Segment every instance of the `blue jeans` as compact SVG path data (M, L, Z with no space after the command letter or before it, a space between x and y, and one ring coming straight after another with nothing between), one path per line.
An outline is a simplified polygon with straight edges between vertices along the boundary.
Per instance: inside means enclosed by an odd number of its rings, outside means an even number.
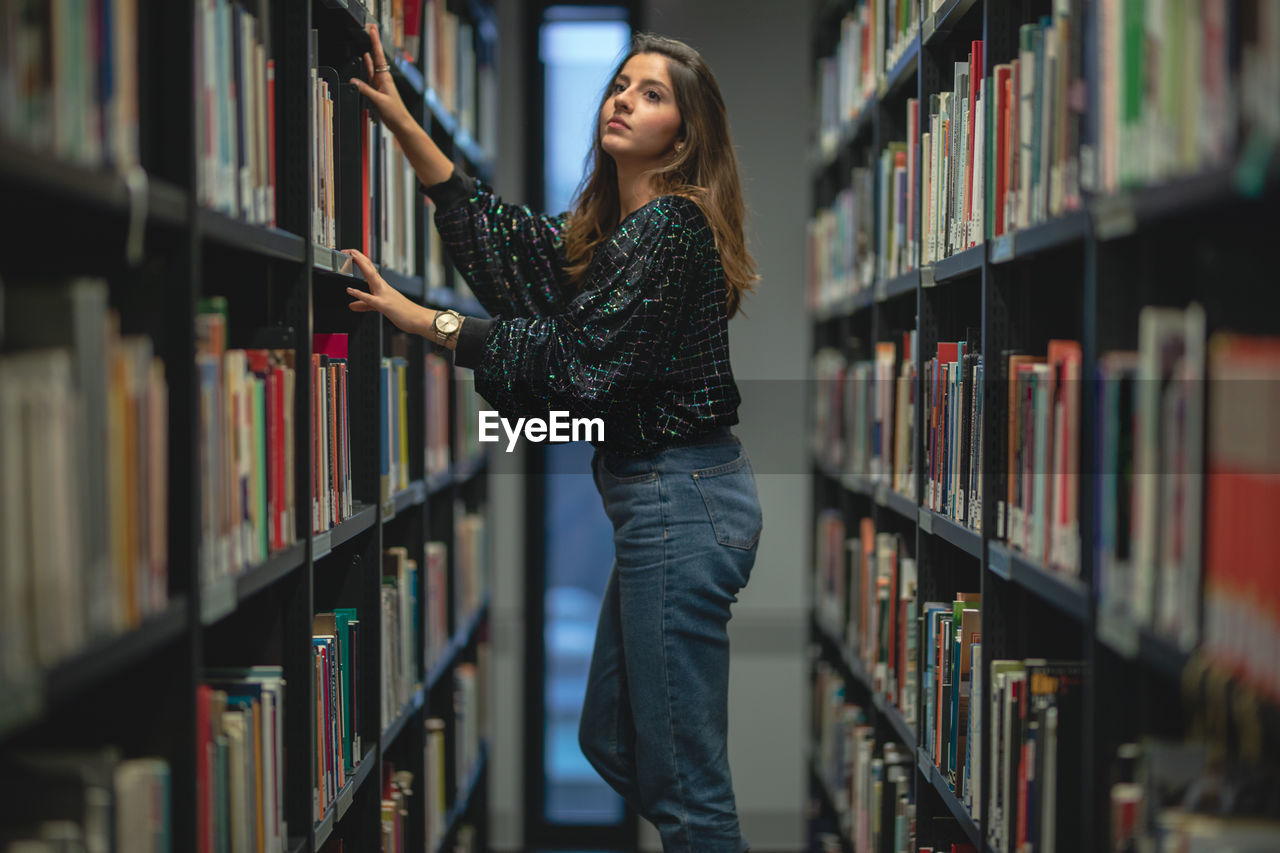
M597 449L591 467L614 531L615 561L602 605L579 730L580 745L591 764L633 810L657 826L666 853L740 853L748 848L740 832L727 755L728 621L737 592L748 582L763 521L753 473L740 441L724 427L700 443L670 448L639 460Z

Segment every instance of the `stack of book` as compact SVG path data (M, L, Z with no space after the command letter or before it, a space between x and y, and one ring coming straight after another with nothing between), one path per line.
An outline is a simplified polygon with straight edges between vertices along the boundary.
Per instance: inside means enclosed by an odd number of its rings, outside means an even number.
M80 750L17 750L6 755L0 779L0 796L4 797L6 816L6 851L82 850L126 850L138 853L165 853L173 849L172 784L169 763L160 758L125 758L117 747Z
M497 91L496 67L490 50L483 40L478 44L476 27L449 11L444 0L425 0L424 19L424 69L428 86L437 92L445 109L456 115L461 129L471 137L482 141L486 150L492 152L492 143L496 141Z
M915 803L913 793L914 756L895 742L877 742L865 709L849 700L846 686L840 674L826 661L818 660L815 664L813 707L817 742L814 768L831 798L842 834L853 840L855 849L905 851L914 849Z
M836 471L842 470L846 464L846 428L844 414L844 395L846 391L846 375L850 369L844 354L834 347L823 347L816 352L813 359L814 399L814 429L812 450L817 461L831 470Z
M202 684L197 689L197 849L203 853L224 849L251 850L282 850L288 837L284 808L285 742L283 669L277 666L249 667L205 670Z
M352 515L354 511L351 472L348 369L349 364L347 334L313 334L312 375L312 396L313 534L327 531Z
M815 617L819 625L831 636L845 639L846 629L848 625L847 610L848 598L847 589L849 570L846 543L846 528L841 511L834 508L825 508L817 514L814 547L814 567Z
M839 192L830 208L820 210L806 226L807 250L807 295L811 311L820 311L851 297L870 290L874 284L876 265L874 172L867 167L853 167L849 185Z
M424 782L425 825L426 849L434 851L439 849L447 830L448 805L446 787L446 743L445 720L433 716L425 721L425 760L426 772Z
M5 4L3 14L6 48L0 56L0 78L7 83L0 87L0 134L38 151L52 151L55 157L87 166L111 165L124 170L139 162L138 105L138 0L99 0L94 16L57 3ZM112 27L102 27L101 21L111 21Z
M975 530L981 531L981 492L983 484L982 453L983 364L976 330L969 330L965 340L956 342L939 342L935 355L924 364L923 408L926 480L924 506Z
M397 546L384 550L381 589L382 646L381 653L381 680L382 690L380 728L385 730L401 713L420 684L418 661L418 563L410 559L406 548Z
M885 483L899 493L911 496L914 492L914 456L915 378L914 357L916 334L912 331L875 344L875 361L856 361L849 363L841 352L833 348L822 348L814 356L814 373L816 382L814 452L820 463L834 470Z
M1232 850L1272 850L1280 848L1280 822L1266 804L1273 803L1277 792L1274 775L1223 764L1210 745L1203 742L1176 742L1148 736L1138 743L1121 744L1117 752L1117 781L1110 788L1111 816L1110 834L1113 850L1144 849L1207 851Z
M425 662L428 669L434 667L444 655L450 642L448 615L448 546L446 542L434 541L426 544L426 560L425 593L427 609L426 614Z
M1101 426L1098 495L1100 526L1097 587L1099 609L1132 620L1188 650L1199 641L1203 475L1205 344L1205 311L1194 304L1185 309L1148 306L1139 315L1139 352L1108 352L1099 359L1100 419ZM1257 401L1248 396L1232 401L1256 410ZM1230 401L1230 383L1214 383ZM1218 422L1229 433L1232 415Z
M984 89L982 83L983 41L972 41L966 61L953 63L953 90L930 95L927 127L921 135L922 165L922 210L924 217L922 231L923 263L932 263L976 245L983 240L985 146Z
M970 769L973 792L980 791L981 774L989 775L987 807L980 817L991 850L1001 853L1027 849L1079 849L1083 841L1078 816L1083 805L1081 776L1083 761L1078 747L1083 737L1083 705L1084 663L1075 661L1055 662L1042 659L990 660L991 685L985 697L974 696L973 708L987 707L990 734L986 768Z
M888 73L902 57L915 41L919 31L920 19L920 3L909 0L877 0L883 7L882 13L885 23L887 43L882 73Z
M428 476L442 473L448 470L451 464L451 448L449 431L450 415L450 376L452 372L452 365L448 357L433 350L425 355L425 430L426 434L425 469Z
M337 99L340 85L335 69L315 66L311 70L310 110L311 176L310 198L312 205L312 220L311 239L318 246L338 248L338 204L340 200L336 181L338 172L336 142L340 137L337 131L339 118ZM312 56L317 55L318 31L312 30Z
M412 786L413 773L406 771L397 771L393 762L384 759L381 795L381 853L408 853L410 848L408 844L409 832L407 821L409 814L409 799L413 794Z
M906 554L905 542L899 534L875 531L870 519L863 518L860 525L859 537L847 541L851 572L848 582L848 638L851 648L871 677L870 689L901 710L906 721L914 723L917 677L917 634L915 627L917 569L915 560Z
M860 2L841 20L840 37L833 56L821 58L818 62L815 77L818 87L815 101L820 107L817 143L823 155L829 157L835 152L843 126L856 117L866 101L875 91L884 62L884 32L879 2Z
M1079 341L1050 340L1047 358L1010 351L1002 352L1002 376L1006 378L1008 398L1006 488L997 505L997 535L1035 560L1072 575L1079 574L1078 496L1081 351Z
M1171 177L1228 165L1245 144L1254 140L1262 157L1280 134L1274 96L1280 77L1280 11L1271 3L1126 3L1121 0L1104 0L1098 6L1100 190L1109 191L1165 181Z
M454 714L455 780L456 790L461 793L466 790L470 775L476 770L482 733L480 722L482 710L480 700L480 672L476 663L460 662L454 667Z
M453 584L455 613L459 621L464 620L477 611L487 593L488 575L488 558L485 516L479 512L465 512L460 501L455 506L455 560Z
M1205 649L1210 659L1242 680L1255 694L1280 703L1280 669L1276 664L1274 637L1280 636L1280 557L1274 525L1280 514L1280 455L1275 438L1275 425L1280 422L1280 339L1217 333L1210 339L1208 361L1209 390L1206 534L1204 585Z
M977 710L971 692L974 661L979 660L977 673L981 674L981 598L980 593L957 593L955 600L944 602L925 602L920 605L923 649L922 747L960 801L973 801L972 792L981 790L972 786L972 777L966 771L971 749L979 747L980 737L971 739L972 713Z
M381 201L381 243L377 261L385 268L406 275L413 275L415 271L417 219L414 212L423 205L416 174L396 139L385 127L377 124L380 162L377 198Z
M1085 80L1083 70L1084 20L1077 3L1058 4L1053 14L1019 27L1017 56L1009 62L995 65L993 76L986 79L983 100L989 107L985 119L986 153L991 159L991 175L987 183L986 235L998 236L1040 223L1081 207L1080 147Z
M890 279L915 269L919 263L916 218L917 195L916 190L920 177L920 168L917 147L914 143L919 130L919 101L915 98L908 98L906 104L907 141L890 141L880 154L879 173L879 243L877 255L879 259L878 275L880 279Z
M293 349L227 349L227 300L221 296L201 300L197 309L197 373L199 382L202 520L202 581L207 584L240 573L296 541L294 485L294 400L297 384Z
M409 484L408 397L407 379L408 369L407 359L399 356L381 358L379 382L381 436L380 440L381 454L380 477L381 500L385 502L397 492L407 488Z
M168 605L168 389L164 363L154 355L152 341L145 336L121 334L119 316L108 307L107 283L96 278L41 282L7 282L4 289L3 336L7 353L0 358L0 593L0 680L14 683L56 663L102 637L137 627L146 616L162 611Z
M317 775L314 821L322 818L360 762L363 751L360 734L362 728L359 716L360 676L360 622L355 608L344 608L315 615L312 623L315 681L317 740L314 751Z
M276 222L275 113L275 64L269 53L271 43L270 4L266 2L237 3L226 0L199 0L195 12L194 100L196 104L197 198L201 205L257 225L274 226Z

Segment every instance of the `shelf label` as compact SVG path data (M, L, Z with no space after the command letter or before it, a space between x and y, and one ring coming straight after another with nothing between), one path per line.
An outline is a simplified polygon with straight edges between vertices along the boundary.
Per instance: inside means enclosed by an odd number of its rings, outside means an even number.
M887 493L888 489L887 484L882 482L876 485L874 492L874 495L876 503L881 506L887 506L888 502Z
M313 561L325 556L331 552L332 548L332 531L326 531L312 536Z
M394 497L386 499L382 503L382 511L383 521L393 520L397 516L396 501Z
M936 285L935 276L935 268L933 264L920 267L920 279L922 287L932 287Z
M933 517L932 512L920 507L918 514L918 521L920 529L924 532L931 535L933 534Z
M1005 547L995 546L993 542L993 547L989 548L988 555L988 563L993 572L1006 580L1011 579L1009 554Z
M207 626L212 624L234 611L237 603L235 581L235 577L225 577L203 586L201 590L201 619L203 624Z
M1093 211L1096 237L1101 240L1113 239L1126 236L1134 231L1137 225L1131 197L1125 193L1098 198L1095 202Z
M1007 262L1014 257L1013 234L1004 234L995 238L992 244L991 257L991 263L997 263Z

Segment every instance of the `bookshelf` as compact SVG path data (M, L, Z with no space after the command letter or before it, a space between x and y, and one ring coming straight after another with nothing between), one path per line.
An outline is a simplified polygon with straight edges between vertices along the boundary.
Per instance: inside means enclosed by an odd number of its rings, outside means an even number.
M487 849L489 554L484 532L489 490L487 458L470 427L475 392L449 368L430 399L427 361L444 351L400 333L379 315L349 312L341 248L363 244L391 285L420 303L484 314L440 252L429 207L414 190L389 207L400 173L393 162L363 159L359 98L333 87L329 152L313 147L314 68L331 69L336 84L358 70L366 20L403 35L390 62L407 107L462 169L493 179L492 72L498 23L489 3L242 0L94 0L93 9L118 21L109 44L121 100L38 76L24 120L0 135L0 188L27 208L6 234L0 272L0 362L6 537L33 544L4 554L6 646L0 679L0 766L31 791L4 785L0 845L39 834L107 850L160 850L156 835L101 836L71 802L93 796L131 833L157 790L167 792L166 849L208 851L207 835L250 827L245 849L306 853L381 849L386 822L396 822L400 850ZM52 132L40 99L52 93L105 117L88 144ZM328 158L333 241L315 239L316 173ZM24 23L26 33L85 39L85 21L52 21L47 8ZM360 622L317 644L317 616L349 611ZM57 590L17 568L42 555L55 555ZM50 439L20 414L37 399L57 425ZM60 352L70 352L69 376L47 402L31 390L68 367ZM307 366L338 339L328 369L320 386ZM233 64L205 79L192 58ZM97 483L67 460L95 460ZM327 521L310 511L323 498L333 509ZM28 503L61 524L36 524ZM92 412L82 434L70 411ZM235 187L207 177L225 166ZM94 353L105 354L101 380L92 370ZM413 775L408 796L392 772ZM439 443L426 458L428 421ZM77 70L101 81L107 67ZM49 785L69 794L55 807Z
M1274 403L1278 297L1263 283L1271 265L1266 237L1280 222L1276 110L1241 99L1262 78L1230 57L1255 54L1275 85L1276 50L1255 48L1272 12L1255 21L1233 6L1217 32L1191 17L1205 11L1089 0L1046 2L828 0L813 5L815 115L808 281L814 348L812 392L812 697L810 846L821 851L1006 850L1053 835L1057 849L1110 849L1154 836L1157 814L1166 832L1223 847L1240 827L1220 818L1174 814L1179 794L1208 775L1209 754L1223 759L1228 787L1248 776L1273 793L1280 764L1280 698L1248 649L1270 647L1253 632L1279 618L1271 604L1246 604L1220 586L1233 570L1256 600L1273 594L1237 564L1274 557L1225 557L1225 541L1274 541L1254 504L1232 503L1221 461L1230 428ZM904 750L910 754L909 787L871 800L892 829L871 840L856 834L867 786L885 781ZM1240 106L1195 137L1181 98ZM1231 396L1207 377L1257 378L1255 397ZM1244 373L1231 373L1244 340L1264 354ZM1244 467L1273 490L1249 494L1274 501L1274 468ZM1131 23L1146 41L1126 43L1117 22L1145 7ZM1259 844L1276 844L1280 829L1261 813ZM1024 167L1011 144L1045 157ZM1020 117L1007 94L1037 104ZM1156 70L1140 89L1125 76ZM1139 416L1149 433L1124 428ZM1276 439L1258 438L1274 459Z

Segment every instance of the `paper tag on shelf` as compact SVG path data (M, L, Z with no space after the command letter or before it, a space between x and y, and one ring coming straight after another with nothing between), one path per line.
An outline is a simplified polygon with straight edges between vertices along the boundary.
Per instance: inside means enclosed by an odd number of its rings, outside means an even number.
M1093 212L1094 216L1095 234L1098 239L1105 240L1126 236L1135 230L1136 220L1131 197L1125 193L1118 193L1113 195L1096 198Z
M212 624L234 611L236 604L236 590L234 577L225 577L214 581L204 586L201 591L201 619L203 624L207 626Z
M393 520L397 515L395 497L386 499L382 503L382 511L383 521Z
M920 507L918 514L918 520L920 529L924 532L929 534L933 534L933 526L932 522L933 516L931 511Z
M991 254L991 263L999 263L1011 260L1014 253L1013 238L1013 234L1004 234L995 238L992 243Z

